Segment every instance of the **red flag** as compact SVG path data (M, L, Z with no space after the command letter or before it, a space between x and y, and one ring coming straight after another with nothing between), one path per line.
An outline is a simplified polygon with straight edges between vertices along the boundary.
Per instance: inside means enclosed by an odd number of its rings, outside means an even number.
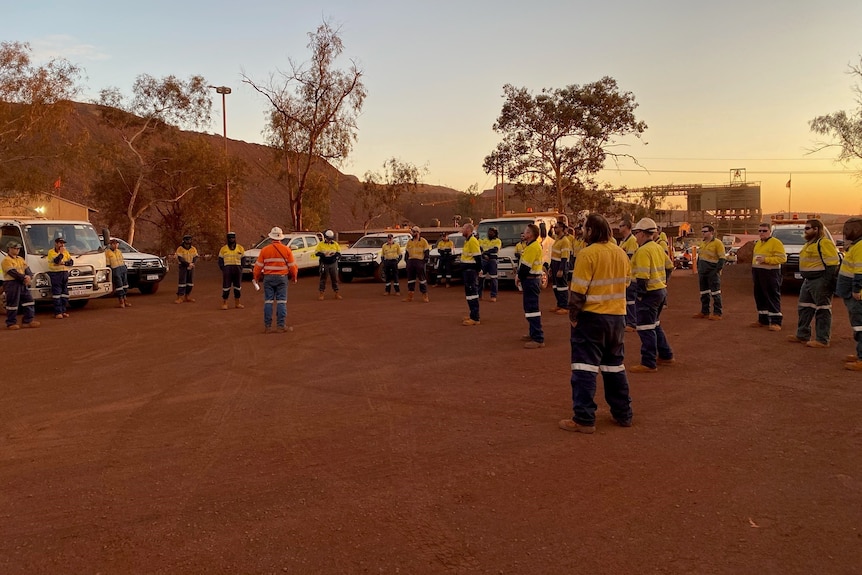
M58 178L54 183L53 185L54 189L60 189L61 185L61 178Z
M786 184L787 189L788 188L791 188L791 180L789 179Z

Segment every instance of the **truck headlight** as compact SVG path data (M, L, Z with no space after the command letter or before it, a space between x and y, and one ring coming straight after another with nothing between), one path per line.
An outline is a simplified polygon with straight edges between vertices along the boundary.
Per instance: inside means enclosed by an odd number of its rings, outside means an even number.
M109 274L108 270L101 269L97 271L95 275L95 281L97 284L102 283L109 281Z
M50 281L46 273L40 273L35 275L34 282L35 287L40 288L45 288L50 286Z
M362 261L369 262L374 260L375 256L372 254L364 254L360 255L360 261Z

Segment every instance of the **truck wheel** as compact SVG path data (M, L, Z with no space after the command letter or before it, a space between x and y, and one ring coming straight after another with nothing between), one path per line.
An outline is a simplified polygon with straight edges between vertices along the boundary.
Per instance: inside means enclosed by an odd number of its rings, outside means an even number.
M160 283L147 283L145 284L141 284L138 286L141 293L147 295L153 294L157 292L159 288Z

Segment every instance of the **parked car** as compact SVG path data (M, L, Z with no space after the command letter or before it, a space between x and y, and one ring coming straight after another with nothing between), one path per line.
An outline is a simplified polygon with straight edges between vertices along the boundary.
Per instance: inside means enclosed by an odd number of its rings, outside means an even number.
M317 246L323 239L322 234L310 232L292 232L285 234L285 238L281 240L282 244L289 247L293 254L298 270L316 268L319 263L316 253ZM242 269L243 279L251 280L254 265L262 248L272 243L272 238L266 237L251 249L246 250L242 260Z
M465 241L464 236L459 232L448 234L448 239L453 242L454 246L452 253L451 271L453 280L462 280L461 262L460 258ZM433 285L439 281L440 269L440 257L438 249L436 247L430 250L429 262L426 267L426 274L428 282Z
M111 238L118 242L118 246L128 270L129 289L138 289L143 294L152 294L158 291L159 285L166 275L169 269L166 260L156 255L141 252L120 238Z
M355 277L364 278L372 277L381 282L383 282L381 260L381 248L388 240L389 233L393 233L394 239L403 249L411 237L410 232L400 231L371 233L365 235L358 240L349 249L343 249L338 264L340 280L349 284ZM406 270L406 258L402 258L398 265L399 270Z

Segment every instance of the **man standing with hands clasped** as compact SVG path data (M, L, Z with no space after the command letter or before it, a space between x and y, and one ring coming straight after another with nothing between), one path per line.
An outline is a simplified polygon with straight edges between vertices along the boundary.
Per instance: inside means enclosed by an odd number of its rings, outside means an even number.
M723 243L715 237L715 229L712 225L706 224L701 229L703 239L697 253L697 268L699 283L701 307L701 311L692 317L697 318L705 318L715 321L722 321L721 272L726 261L725 251ZM710 312L710 301L712 301L712 312Z
M781 286L782 282L781 267L787 260L786 252L783 243L772 235L770 225L766 223L761 223L758 228L759 240L754 243L752 265L752 275L754 287L754 298L758 316L758 321L751 323L751 327L767 327L771 331L781 331L782 322L781 301Z
M190 295L194 286L194 269L199 256L197 249L192 244L192 235L185 235L181 245L176 249L176 254L178 262L178 286L176 304L185 302L192 303L196 301Z
M51 284L51 289L54 309L55 319L61 319L70 317L67 311L69 298L68 285L68 268L73 265L73 261L66 247L66 239L60 235L55 238L54 247L47 253L48 265L48 274Z

